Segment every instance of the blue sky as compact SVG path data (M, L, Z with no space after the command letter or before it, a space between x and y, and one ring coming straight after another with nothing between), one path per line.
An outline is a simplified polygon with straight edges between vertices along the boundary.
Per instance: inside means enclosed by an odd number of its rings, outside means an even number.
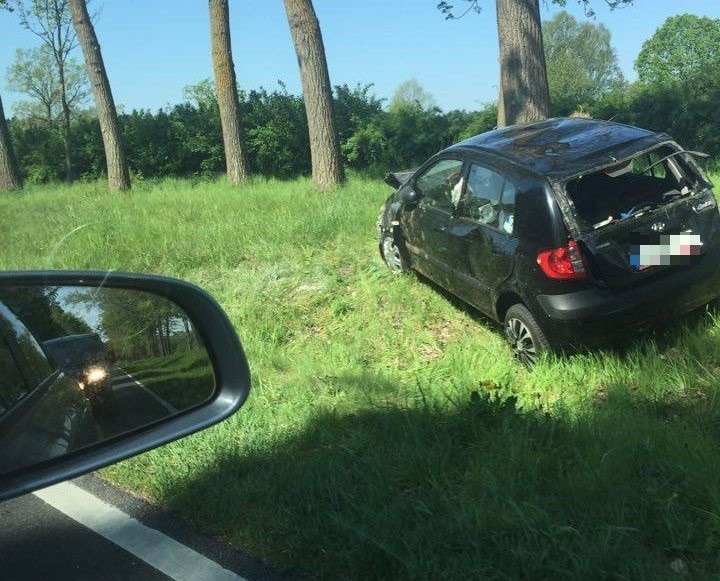
M498 54L494 1L484 0L482 14L469 14L461 20L445 21L436 8L437 0L314 0L324 39L332 84L373 83L376 96L389 98L398 84L413 77L435 97L442 109L476 109L496 97L498 74ZM182 101L184 87L212 75L209 46L207 1L199 0L95 0L95 9L101 8L95 24L116 102L125 110L140 108L153 110ZM279 79L293 92L300 94L300 80L282 0L230 0L232 46L238 81L243 89L275 88ZM603 0L593 0L597 13L596 20L609 28L625 77L635 79L633 63L643 43L668 16L684 12L720 18L720 3L716 0L637 0L630 8L608 11ZM21 96L6 88L6 73L16 49L36 46L39 40L19 26L16 16L0 10L0 91L8 116ZM549 19L559 8L541 1L543 19ZM586 18L575 0L568 0L568 10L580 19Z

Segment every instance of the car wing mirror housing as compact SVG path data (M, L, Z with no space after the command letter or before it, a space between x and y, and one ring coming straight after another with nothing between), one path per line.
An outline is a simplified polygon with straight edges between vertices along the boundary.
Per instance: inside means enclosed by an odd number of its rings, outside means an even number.
M246 401L250 386L250 372L240 341L225 312L209 294L193 284L165 277L113 272L50 272L0 272L0 501L106 466L205 428L230 416Z
M415 206L418 202L421 196L419 194L414 188L408 187L402 191L401 197L404 204L409 207Z

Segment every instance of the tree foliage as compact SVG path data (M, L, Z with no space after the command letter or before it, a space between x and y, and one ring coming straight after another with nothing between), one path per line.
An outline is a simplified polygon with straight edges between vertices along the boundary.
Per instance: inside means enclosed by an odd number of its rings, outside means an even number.
M82 98L81 93L85 93L83 75L75 63L70 63L70 54L77 46L77 38L74 30L67 0L14 0L14 5L21 25L40 39L45 52L35 54L41 59L42 67L34 67L34 76L48 80L49 69L54 64L57 94L51 98L58 102L60 111L58 125L61 132L64 148L65 178L69 183L73 178L72 144L70 128L73 103ZM27 89L34 81L18 71L20 85L26 88L20 92L28 93ZM34 96L38 98L40 92L33 89ZM25 62L25 66L32 64Z
M53 54L46 45L31 49L17 49L15 59L8 70L7 79L8 87L15 92L22 93L30 97L31 101L22 101L15 104L14 111L18 117L23 117L43 119L51 126L57 126L62 119L63 109L61 82ZM66 102L71 112L75 111L87 99L89 88L84 69L77 60L70 58L64 63L64 80L66 88Z
M433 95L423 88L417 80L413 78L403 82L397 87L390 102L389 107L390 111L399 109L404 107L417 108L424 111L430 111L437 108L437 103Z
M640 80L646 83L670 83L676 81L686 81L696 75L712 68L716 71L720 68L720 20L688 14L683 14L668 18L657 30L651 38L645 41L636 61L635 66Z
M440 149L459 140L492 128L495 124L496 106L489 105L479 112L452 111L444 113L437 108L424 109L413 103L386 109L383 102L372 93L372 84L351 86L343 85L334 87L334 112L345 165L359 171L370 171L374 173L416 165ZM224 158L218 106L213 82L207 79L185 89L185 102L159 111L135 110L119 116L130 169L139 178L149 179L167 176L212 176L224 171ZM290 93L282 83L274 90L239 91L240 106L244 122L250 173L283 178L310 174L311 166L306 114L302 97ZM58 135L43 122L33 118L15 116L10 124L18 157L28 182L42 182L56 180L62 176L62 145ZM80 176L88 180L105 176L103 146L97 119L91 110L75 116L72 126L73 140L76 145L76 167Z
M579 107L586 108L599 97L617 87L623 79L617 60L617 55L611 44L611 33L604 25L593 22L579 22L566 11L560 11L551 19L543 23L543 35L548 77L553 113L563 115L569 114Z
M445 16L445 18L449 20L463 17L470 12L480 13L482 9L481 0L459 0L466 4L461 5L461 12L455 13L455 6L444 0L438 3L437 7ZM633 3L635 0L602 0L611 10L624 7ZM587 16L594 16L595 12L593 8L593 0L576 0L582 6ZM563 8L567 6L567 0L550 0L555 4Z

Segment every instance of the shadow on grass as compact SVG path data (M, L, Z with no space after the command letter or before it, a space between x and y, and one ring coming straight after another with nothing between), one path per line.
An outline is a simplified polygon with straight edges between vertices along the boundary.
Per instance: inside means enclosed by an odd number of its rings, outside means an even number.
M715 392L674 402L653 402L635 395L624 385L606 385L603 396L578 415L518 413L513 401L497 402L485 393L469 392L465 401L428 401L406 408L377 406L350 414L320 412L302 431L261 449L240 450L230 447L217 455L212 469L169 490L165 500L176 509L194 514L204 525L297 574L308 574L314 578L453 579L582 579L597 578L676 579L675 567L701 579L720 567L720 409ZM396 388L380 376L368 375L337 380L349 389L371 384L374 391Z

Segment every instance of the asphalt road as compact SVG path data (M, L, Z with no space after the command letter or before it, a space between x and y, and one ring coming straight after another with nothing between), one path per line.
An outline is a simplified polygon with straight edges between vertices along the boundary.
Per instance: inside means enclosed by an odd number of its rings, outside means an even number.
M178 413L173 407L120 368L114 368L109 379L113 397L109 405L111 413L102 413L102 409L98 409L95 418L101 433L107 438L130 431Z
M124 549L45 502L32 493L0 504L0 578L4 581L22 581L58 579L103 581L108 580L163 580L184 578L165 575L148 564L141 558ZM231 578L234 572L240 579L258 581L279 581L288 579L233 547L219 540L207 537L177 516L163 512L143 501L123 493L93 475L73 480L73 484L105 503L118 508L131 518L177 541L198 555L198 559L210 558L222 571L221 579ZM193 577L191 566L189 576Z
M175 515L166 513L143 501L119 491L96 476L91 475L0 503L0 581L24 581L58 579L98 581L113 580L155 580L164 579L210 581L279 581L287 578L224 542L208 537ZM108 438L174 414L173 407L119 368L110 376L113 393L112 412L99 415L96 420L101 434Z

